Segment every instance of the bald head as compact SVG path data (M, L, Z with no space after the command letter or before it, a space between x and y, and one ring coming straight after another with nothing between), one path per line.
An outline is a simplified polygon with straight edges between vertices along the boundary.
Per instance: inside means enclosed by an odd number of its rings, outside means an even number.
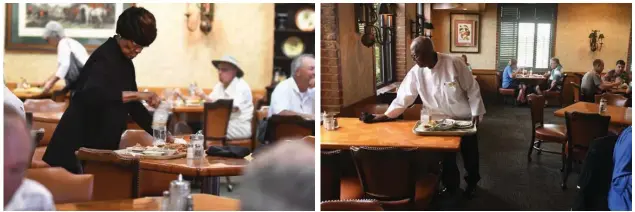
M5 206L10 201L14 194L20 186L24 177L26 170L29 166L32 148L33 148L35 143L31 142L31 138L24 119L15 108L5 103L4 108L4 187L4 202Z
M423 36L419 36L413 40L410 47L411 49L411 55L419 67L423 67L432 68L436 63L436 53L431 39Z
M241 209L244 211L259 210L264 211L272 210L279 211L291 210L298 211L307 211L314 210L315 190L315 157L314 148L302 140L293 140L291 141L282 141L278 142L272 147L259 154L244 170L244 180L240 188L241 198Z

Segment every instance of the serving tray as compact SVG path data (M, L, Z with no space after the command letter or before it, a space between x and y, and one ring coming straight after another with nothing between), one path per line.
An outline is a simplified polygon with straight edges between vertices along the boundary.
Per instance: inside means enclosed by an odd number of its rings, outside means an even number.
M475 125L470 128L463 129L453 128L449 130L440 131L436 130L427 130L422 126L421 121L417 121L413 128L413 133L417 135L424 136L458 136L471 135L476 133L477 129Z

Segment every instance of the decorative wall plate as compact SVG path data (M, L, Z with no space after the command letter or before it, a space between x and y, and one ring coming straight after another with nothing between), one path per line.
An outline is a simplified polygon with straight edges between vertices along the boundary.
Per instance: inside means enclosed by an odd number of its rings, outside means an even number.
M303 43L301 39L295 36L291 36L284 41L282 45L282 51L287 57L292 58L297 56L303 53L305 49L304 43Z
M315 27L315 11L311 8L304 8L306 9L301 9L296 12L296 25L299 30L307 32L310 31L314 31Z

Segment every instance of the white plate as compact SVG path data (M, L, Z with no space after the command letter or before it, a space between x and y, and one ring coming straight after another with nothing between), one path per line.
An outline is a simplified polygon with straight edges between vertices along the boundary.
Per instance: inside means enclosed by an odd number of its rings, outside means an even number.
M165 152L157 151L150 151L146 150L148 151L143 151L143 154L149 156L161 156L165 154Z
M457 129L458 128L462 129L471 128L473 125L472 121L456 120L454 125Z

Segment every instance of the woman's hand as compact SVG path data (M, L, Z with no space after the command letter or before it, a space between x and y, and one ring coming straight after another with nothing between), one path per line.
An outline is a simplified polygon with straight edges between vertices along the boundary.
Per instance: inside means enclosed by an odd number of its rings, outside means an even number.
M156 93L152 92L139 92L138 95L140 100L143 100L147 102L151 107L156 108L158 107L161 102L161 100L159 96Z

